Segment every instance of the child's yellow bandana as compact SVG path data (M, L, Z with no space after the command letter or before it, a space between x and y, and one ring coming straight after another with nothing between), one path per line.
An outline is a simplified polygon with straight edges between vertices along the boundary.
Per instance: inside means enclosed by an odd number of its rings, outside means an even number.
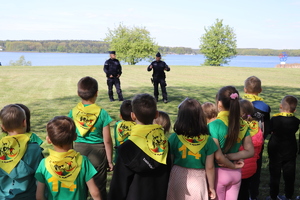
M117 139L120 143L120 144L124 143L126 139L130 136L131 132L132 126L136 125L136 123L132 121L122 121L119 123L118 124L116 128L117 135Z
M9 174L16 166L22 158L24 155L27 149L27 145L29 140L28 136L24 134L17 134L19 135L7 136L3 137L0 141L0 168L2 168L5 172Z
M252 137L258 133L259 127L259 123L256 121L254 120L250 122L246 122L248 123L251 137Z
M245 120L240 119L240 129L237 141L239 144L242 141L247 131L249 126L248 126L247 122L243 121ZM229 111L222 111L218 113L217 119L219 119L224 122L224 123L228 128L228 124L229 120L228 118L229 116Z
M94 127L95 122L96 122L102 108L95 104L90 104L92 105L85 106L80 102L72 111L73 119L78 130L80 134L80 135L84 137L87 132L90 131L92 132Z
M292 117L296 115L293 113L282 112L280 113L275 114L272 116L279 116Z
M258 101L263 101L263 98L260 97L256 95L250 94L246 94L242 97L245 99L251 101L249 102Z
M166 164L167 157L168 151L168 142L163 129L160 125L155 124L149 125L140 125L138 124L132 127L132 129L131 134L128 139L135 143L137 146L149 156L153 159L160 163L165 164Z
M189 137L181 135L177 135L179 139L190 151L194 153L194 154L199 153L200 150L204 147L207 142L209 135L202 135L193 137Z
M72 149L71 149L67 152L57 152L53 150L49 149L49 155L45 160L45 165L47 170L51 175L62 183L69 187L73 185L81 169L82 161L82 157L79 153Z

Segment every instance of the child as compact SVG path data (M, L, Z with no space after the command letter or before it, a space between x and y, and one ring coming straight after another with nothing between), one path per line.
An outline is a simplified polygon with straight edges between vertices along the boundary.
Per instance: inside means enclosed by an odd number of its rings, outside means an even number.
M93 78L87 76L82 78L78 83L78 94L82 101L75 107L71 110L68 116L74 120L76 127L77 139L75 140L75 144L74 149L81 154L87 156L97 171L97 173L94 177L95 182L100 191L102 199L106 200L107 163L109 166L109 171L113 171L112 156L113 151L112 146L112 139L110 133L110 123L112 120L106 111L97 105L95 104L97 97L98 89L98 85L97 81Z
M31 131L30 118L30 111L28 107L23 104L14 104L17 105L22 108L25 112L26 118L26 133L24 134L28 135L29 138L30 136L30 142L35 142L39 144L40 146L43 142L36 134L31 132L30 129ZM7 132L6 132L2 130L3 134L4 132L6 136L7 134Z
M40 146L36 143L29 142L29 137L25 134L26 130L26 118L25 111L20 107L14 104L11 104L4 107L0 112L1 128L9 135L2 138L0 142L0 199L36 199L36 182L34 175L39 163L42 159L42 152Z
M117 122L115 125L114 133L115 145L115 149L116 149L114 158L114 162L116 162L118 154L117 151L119 146L125 142L128 138L130 135L132 126L136 124L132 119L131 116L132 108L131 104L131 100L124 100L121 105L120 108L120 117L122 120Z
M266 138L270 133L270 116L271 108L264 102L262 98L257 95L262 92L261 81L258 77L254 76L250 76L245 80L244 85L244 92L246 93L243 97L243 99L246 99L253 103L254 108L254 112L253 117L259 122L259 126L264 134L264 138ZM252 200L256 200L259 194L259 189L260 177L262 162L262 157L264 146L262 146L261 154L258 156L260 156L258 160L257 161L257 170L255 174L251 179L250 188L250 195Z
M214 165L214 153L218 148L211 137L209 135L205 117L199 102L193 99L187 99L180 105L177 119L174 125L174 131L176 132L171 135L169 139L171 155L174 159L173 165L170 176L167 199L169 200L208 199L215 199L216 195L214 187L215 170Z
M204 113L206 117L207 124L208 124L213 121L217 118L218 113L216 105L210 102L206 102L202 104L202 108Z
M270 199L276 199L279 192L279 186L281 174L281 169L283 172L283 176L285 184L285 193L286 199L292 199L294 191L295 174L296 166L297 144L296 137L295 135L299 128L300 120L294 116L298 102L297 98L293 96L287 95L282 100L280 106L280 113L274 115L271 119L271 131L272 133L268 145L269 164L270 178Z
M241 180L241 169L234 169L235 167L230 161L224 160L224 156L223 153L228 155L226 155L229 160L236 160L248 158L254 156L254 151L247 123L240 119L240 113L239 96L238 92L235 87L231 86L227 86L222 88L221 88L217 94L217 104L219 113L218 114L217 119L210 123L208 125L210 133L218 147L218 150L215 154L215 158L217 162L230 168L218 167L216 169L216 190L217 196L219 200L230 200L237 199ZM245 150L238 152L239 148L243 144Z
M258 123L252 116L254 113L254 108L251 102L243 99L244 100L240 100L241 115L242 119L246 121L248 123L250 130L250 134L254 148L254 156L250 158L244 160L244 166L242 169L242 177L241 186L239 192L238 200L242 200L249 199L249 185L252 177L255 173L257 169L257 159L259 159L259 155L261 151L264 139L263 138L263 134L260 128ZM244 149L241 145L240 150L240 151Z
M41 161L35 176L38 182L36 195L38 200L42 200L46 199L45 197L46 189L48 195L47 200L64 199L78 199L76 200L86 199L88 194L87 189L88 188L90 193L94 200L100 200L100 194L98 189L94 182L93 177L97 172L86 156L84 156L72 149L73 143L77 136L75 125L71 118L64 116L57 116L48 122L47 127L47 135L46 139L48 143L53 145L54 150L49 149L49 156Z
M171 164L167 139L161 126L153 123L153 119L158 116L156 101L154 97L148 94L140 94L135 96L132 102L132 112L131 117L137 124L132 127L131 134L127 141L120 145L118 151L119 155L115 167L110 187L108 198L110 200L137 199L141 200L166 199L167 189Z
M158 111L159 113L158 117L154 119L153 124L157 124L162 126L164 130L164 132L166 135L169 134L170 129L171 125L170 117L169 116L166 112L160 111Z

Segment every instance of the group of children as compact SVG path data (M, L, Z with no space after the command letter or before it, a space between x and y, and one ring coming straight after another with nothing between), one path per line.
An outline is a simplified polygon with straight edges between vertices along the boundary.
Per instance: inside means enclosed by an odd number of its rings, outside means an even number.
M216 103L206 102L201 105L197 100L186 98L178 107L177 118L173 127L174 132L169 136L171 122L167 113L158 111L155 98L148 94L138 94L131 100L124 100L120 107L120 121L116 123L114 128L115 152L110 132L111 117L105 110L96 104L98 89L98 82L93 77L83 77L78 83L78 94L82 101L71 110L68 116L57 116L48 122L46 141L53 146L53 150L49 149L49 157L43 158L40 139L30 129L30 110L22 104L10 104L0 110L0 119L3 136L0 142L0 199L86 199L89 194L95 200L120 200L124 199L135 200L146 199L170 200L199 199L240 200L257 199L264 140L271 133L268 145L270 180L270 199L292 199L294 189L297 146L295 134L298 130L300 122L294 115L297 105L297 99L293 96L287 96L282 99L279 113L270 118L271 108L257 95L262 91L261 82L255 75L246 79L244 87L245 94L242 98L234 86L223 86L216 94ZM281 170L285 181L285 197L278 196ZM108 195L106 191L107 171L113 171Z

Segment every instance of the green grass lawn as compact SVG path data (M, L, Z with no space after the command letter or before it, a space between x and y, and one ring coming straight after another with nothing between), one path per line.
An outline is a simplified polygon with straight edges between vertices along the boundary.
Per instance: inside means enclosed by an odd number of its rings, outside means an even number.
M91 76L97 79L99 86L99 92L97 102L101 107L108 111L114 121L111 125L112 128L114 123L119 120L119 111L120 101L109 102L105 75L103 71L103 66L44 66L16 67L2 66L0 69L0 108L8 104L15 103L22 103L28 106L32 114L31 125L33 131L44 140L46 134L45 127L47 122L55 116L60 115L65 115L81 100L77 95L77 83L79 79L85 76ZM167 73L167 90L169 103L165 104L162 101L158 102L158 109L166 112L169 114L173 124L176 118L178 104L187 97L194 98L202 103L207 101L214 102L215 96L217 92L222 86L233 85L239 90L241 95L243 95L243 84L245 79L252 75L258 76L262 80L263 90L261 95L272 110L272 114L278 112L279 105L282 98L286 95L294 95L300 100L300 69L262 68L216 67L182 66L171 66L171 71ZM148 93L153 94L153 88L150 81L152 72L147 72L146 66L123 66L123 73L121 77L121 85L125 99L131 99L135 94L142 93ZM263 168L261 178L261 193L263 197L268 196L268 182L269 178L268 167L268 161L265 147ZM296 177L295 195L300 195L300 182L298 177ZM49 145L43 144L45 156L48 152ZM298 109L295 115L300 116L300 109ZM300 164L299 157L296 162Z

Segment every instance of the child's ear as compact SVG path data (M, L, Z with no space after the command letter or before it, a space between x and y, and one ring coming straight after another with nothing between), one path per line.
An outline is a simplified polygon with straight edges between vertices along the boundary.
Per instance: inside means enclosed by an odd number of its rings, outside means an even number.
M1 123L1 127L2 131L3 131L7 132L2 124Z
M123 119L122 116L123 115L119 114L120 119L124 120Z
M280 104L279 108L282 109L282 104Z
M132 111L131 113L131 117L133 121L137 121L135 120L137 119L134 113Z
M261 87L259 94L260 93L263 91Z
M221 101L218 101L217 103L217 107L218 111L222 111L223 109L223 105Z
M23 121L23 125L22 123L23 127L25 127L27 126L26 120L25 118Z
M156 110L156 114L154 119L158 118L159 114L158 110L157 112Z
M247 90L244 86L244 92L247 93Z
M296 108L293 112L294 114L296 112Z
M49 137L47 136L46 135L46 140L48 144L52 144L52 143Z
M74 142L77 138L77 134L75 134L73 140Z

